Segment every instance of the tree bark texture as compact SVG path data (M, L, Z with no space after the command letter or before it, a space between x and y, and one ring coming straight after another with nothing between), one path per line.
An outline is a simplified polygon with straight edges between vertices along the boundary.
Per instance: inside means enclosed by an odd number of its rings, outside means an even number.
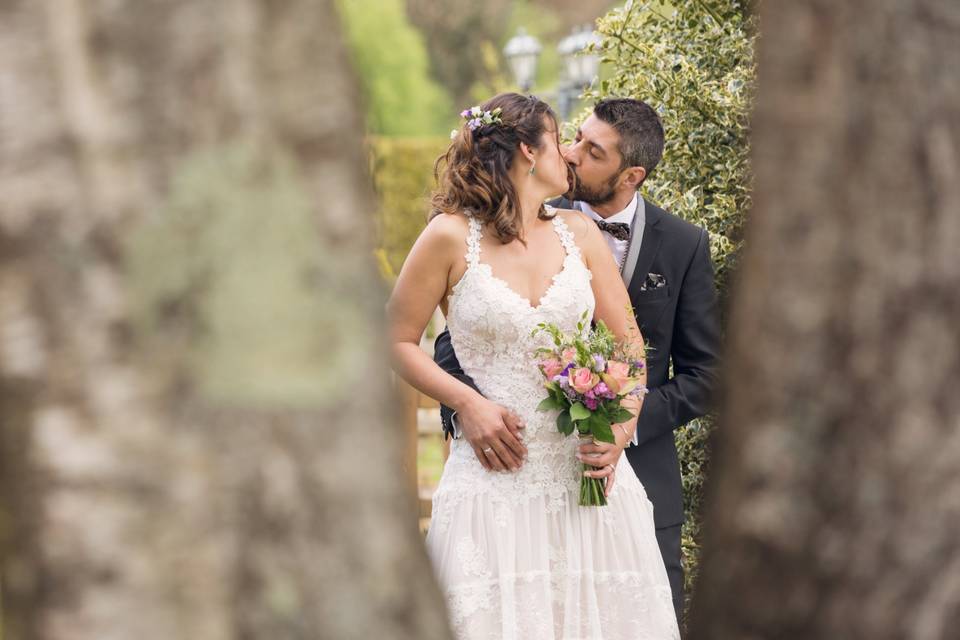
M758 93L754 121L755 203L732 310L721 417L715 445L713 480L709 487L701 578L693 604L691 638L723 639L904 638L927 640L957 637L960 622L960 264L960 5L952 0L890 0L839 2L809 1L761 4Z
M417 531L415 498L402 481L400 424L388 381L382 316L385 293L372 261L373 207L355 88L330 0L0 0L0 451L0 549L4 638L20 639L448 638L442 603Z

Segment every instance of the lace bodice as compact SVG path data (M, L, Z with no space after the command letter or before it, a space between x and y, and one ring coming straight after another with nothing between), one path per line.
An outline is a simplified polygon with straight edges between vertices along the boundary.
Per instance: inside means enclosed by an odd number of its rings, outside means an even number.
M562 217L554 215L552 223L566 254L560 270L553 277L550 285L536 305L516 292L503 280L493 275L490 265L481 261L481 224L476 218L470 217L466 256L467 270L454 287L448 303L448 325L452 343L464 372L472 377L477 386L486 397L521 413L528 421L527 437L537 435L548 420L531 420L529 414L545 395L540 374L536 367L535 350L551 344L546 334L531 335L540 322L551 322L566 331L573 331L584 312L592 316L595 304L590 282L592 275L584 263L573 237Z
M568 491L578 491L582 469L575 457L576 438L563 436L556 428L556 412L537 412L536 407L545 396L542 377L536 366L535 352L538 347L551 345L547 334L531 335L540 322L550 322L571 333L584 313L592 317L595 305L591 282L592 276L569 229L561 216L556 214L552 223L566 254L563 264L536 306L515 291L503 280L494 276L490 265L481 261L482 226L477 219L470 217L466 256L467 269L449 297L447 320L451 341L464 372L470 376L485 397L514 411L525 420L524 442L528 450L528 458L519 471L510 473L489 473L480 465L472 448L462 439L453 442L442 482L435 501L454 500L465 494L487 491L504 507L532 496L546 496L557 509L561 508ZM442 516L435 525L444 527Z
M505 400L522 401L535 385L539 391L541 381L533 358L537 347L550 345L546 335L530 336L540 322L552 322L566 331L573 331L584 311L592 317L595 303L590 283L592 275L584 263L573 237L562 217L556 214L551 221L566 253L561 269L553 277L550 285L536 305L516 292L503 280L493 275L490 265L481 261L482 226L476 218L470 217L466 257L467 269L460 281L453 287L448 306L448 326L452 342L462 367L474 380L485 395L507 393Z

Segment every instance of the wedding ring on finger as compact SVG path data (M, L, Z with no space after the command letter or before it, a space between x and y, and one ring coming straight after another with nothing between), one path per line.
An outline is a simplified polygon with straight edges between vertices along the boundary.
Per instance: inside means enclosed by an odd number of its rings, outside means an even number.
M485 454L490 452L494 450L493 449L492 447L488 447L481 450L483 451L481 452L485 453Z

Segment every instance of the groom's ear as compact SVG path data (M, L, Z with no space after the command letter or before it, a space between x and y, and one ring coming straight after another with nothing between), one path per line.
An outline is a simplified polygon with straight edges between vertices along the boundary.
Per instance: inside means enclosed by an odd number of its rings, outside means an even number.
M622 175L622 184L638 189L646 177L647 173L644 167L637 166L626 168Z

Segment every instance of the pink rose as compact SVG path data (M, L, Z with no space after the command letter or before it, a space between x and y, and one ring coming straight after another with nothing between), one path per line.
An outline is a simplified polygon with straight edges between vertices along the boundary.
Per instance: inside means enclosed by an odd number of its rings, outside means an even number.
M560 374L564 370L564 365L559 360L551 358L552 359L547 359L540 362L540 367L547 379L553 379L553 377Z
M612 360L607 362L606 372L603 377L604 381L611 390L615 393L620 393L621 389L630 381L630 364Z
M599 377L587 368L576 368L570 371L569 379L571 386L579 393L584 394L591 390L599 381Z
M564 364L569 364L575 362L577 352L575 348L568 348L563 351L561 355L561 359Z

